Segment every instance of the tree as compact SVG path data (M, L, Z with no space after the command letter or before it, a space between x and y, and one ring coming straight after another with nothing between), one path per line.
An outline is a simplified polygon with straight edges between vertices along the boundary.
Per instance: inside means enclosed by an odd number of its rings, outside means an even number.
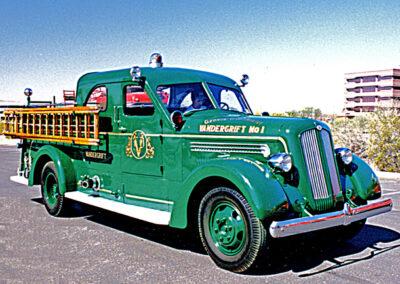
M299 111L294 110L286 112L287 115L291 117L306 117L316 119L321 119L322 117L322 112L319 108L309 107L305 107L305 108Z

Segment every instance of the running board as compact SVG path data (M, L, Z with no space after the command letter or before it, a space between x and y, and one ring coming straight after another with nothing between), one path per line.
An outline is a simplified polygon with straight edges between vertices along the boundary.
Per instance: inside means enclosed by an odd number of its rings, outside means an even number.
M145 221L160 225L168 225L171 217L171 213L169 212L147 208L133 205L129 205L124 203L110 200L100 197L93 196L77 191L71 192L65 192L65 197L73 200L87 204L107 210L131 217Z
M25 185L28 185L28 179L22 176L16 175L18 176L10 176L10 180L17 183Z

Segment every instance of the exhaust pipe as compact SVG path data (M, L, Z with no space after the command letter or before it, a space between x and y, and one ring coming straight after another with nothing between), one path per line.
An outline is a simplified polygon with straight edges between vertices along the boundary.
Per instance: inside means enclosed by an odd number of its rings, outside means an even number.
M85 178L79 182L79 186L85 189L93 189L94 191L98 191L100 188L100 178L97 176L95 176L91 178L87 176Z

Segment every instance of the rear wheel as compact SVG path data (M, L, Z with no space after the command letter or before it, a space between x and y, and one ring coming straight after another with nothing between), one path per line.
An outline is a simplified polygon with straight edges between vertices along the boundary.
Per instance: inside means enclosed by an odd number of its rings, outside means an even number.
M232 189L224 187L220 187L212 190L205 195L200 203L198 215L198 222L200 237L204 247L207 252L216 264L222 268L235 272L244 272L249 269L252 268L265 250L267 233L261 221L255 215L252 209L244 197L239 193Z
M54 216L62 216L65 212L65 200L64 196L60 192L59 181L56 169L54 163L52 161L45 164L42 171L41 178L41 190L43 202L45 206L48 213Z

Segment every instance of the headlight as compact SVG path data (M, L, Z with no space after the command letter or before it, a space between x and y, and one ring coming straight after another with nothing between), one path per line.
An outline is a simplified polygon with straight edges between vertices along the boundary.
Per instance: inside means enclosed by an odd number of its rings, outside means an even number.
M352 161L353 159L353 155L350 149L346 148L339 148L335 150L337 156L345 165L349 165Z
M289 172L292 168L292 159L290 155L285 153L279 153L271 156L270 157L268 160L269 165L273 167L274 168L281 170L284 172Z

